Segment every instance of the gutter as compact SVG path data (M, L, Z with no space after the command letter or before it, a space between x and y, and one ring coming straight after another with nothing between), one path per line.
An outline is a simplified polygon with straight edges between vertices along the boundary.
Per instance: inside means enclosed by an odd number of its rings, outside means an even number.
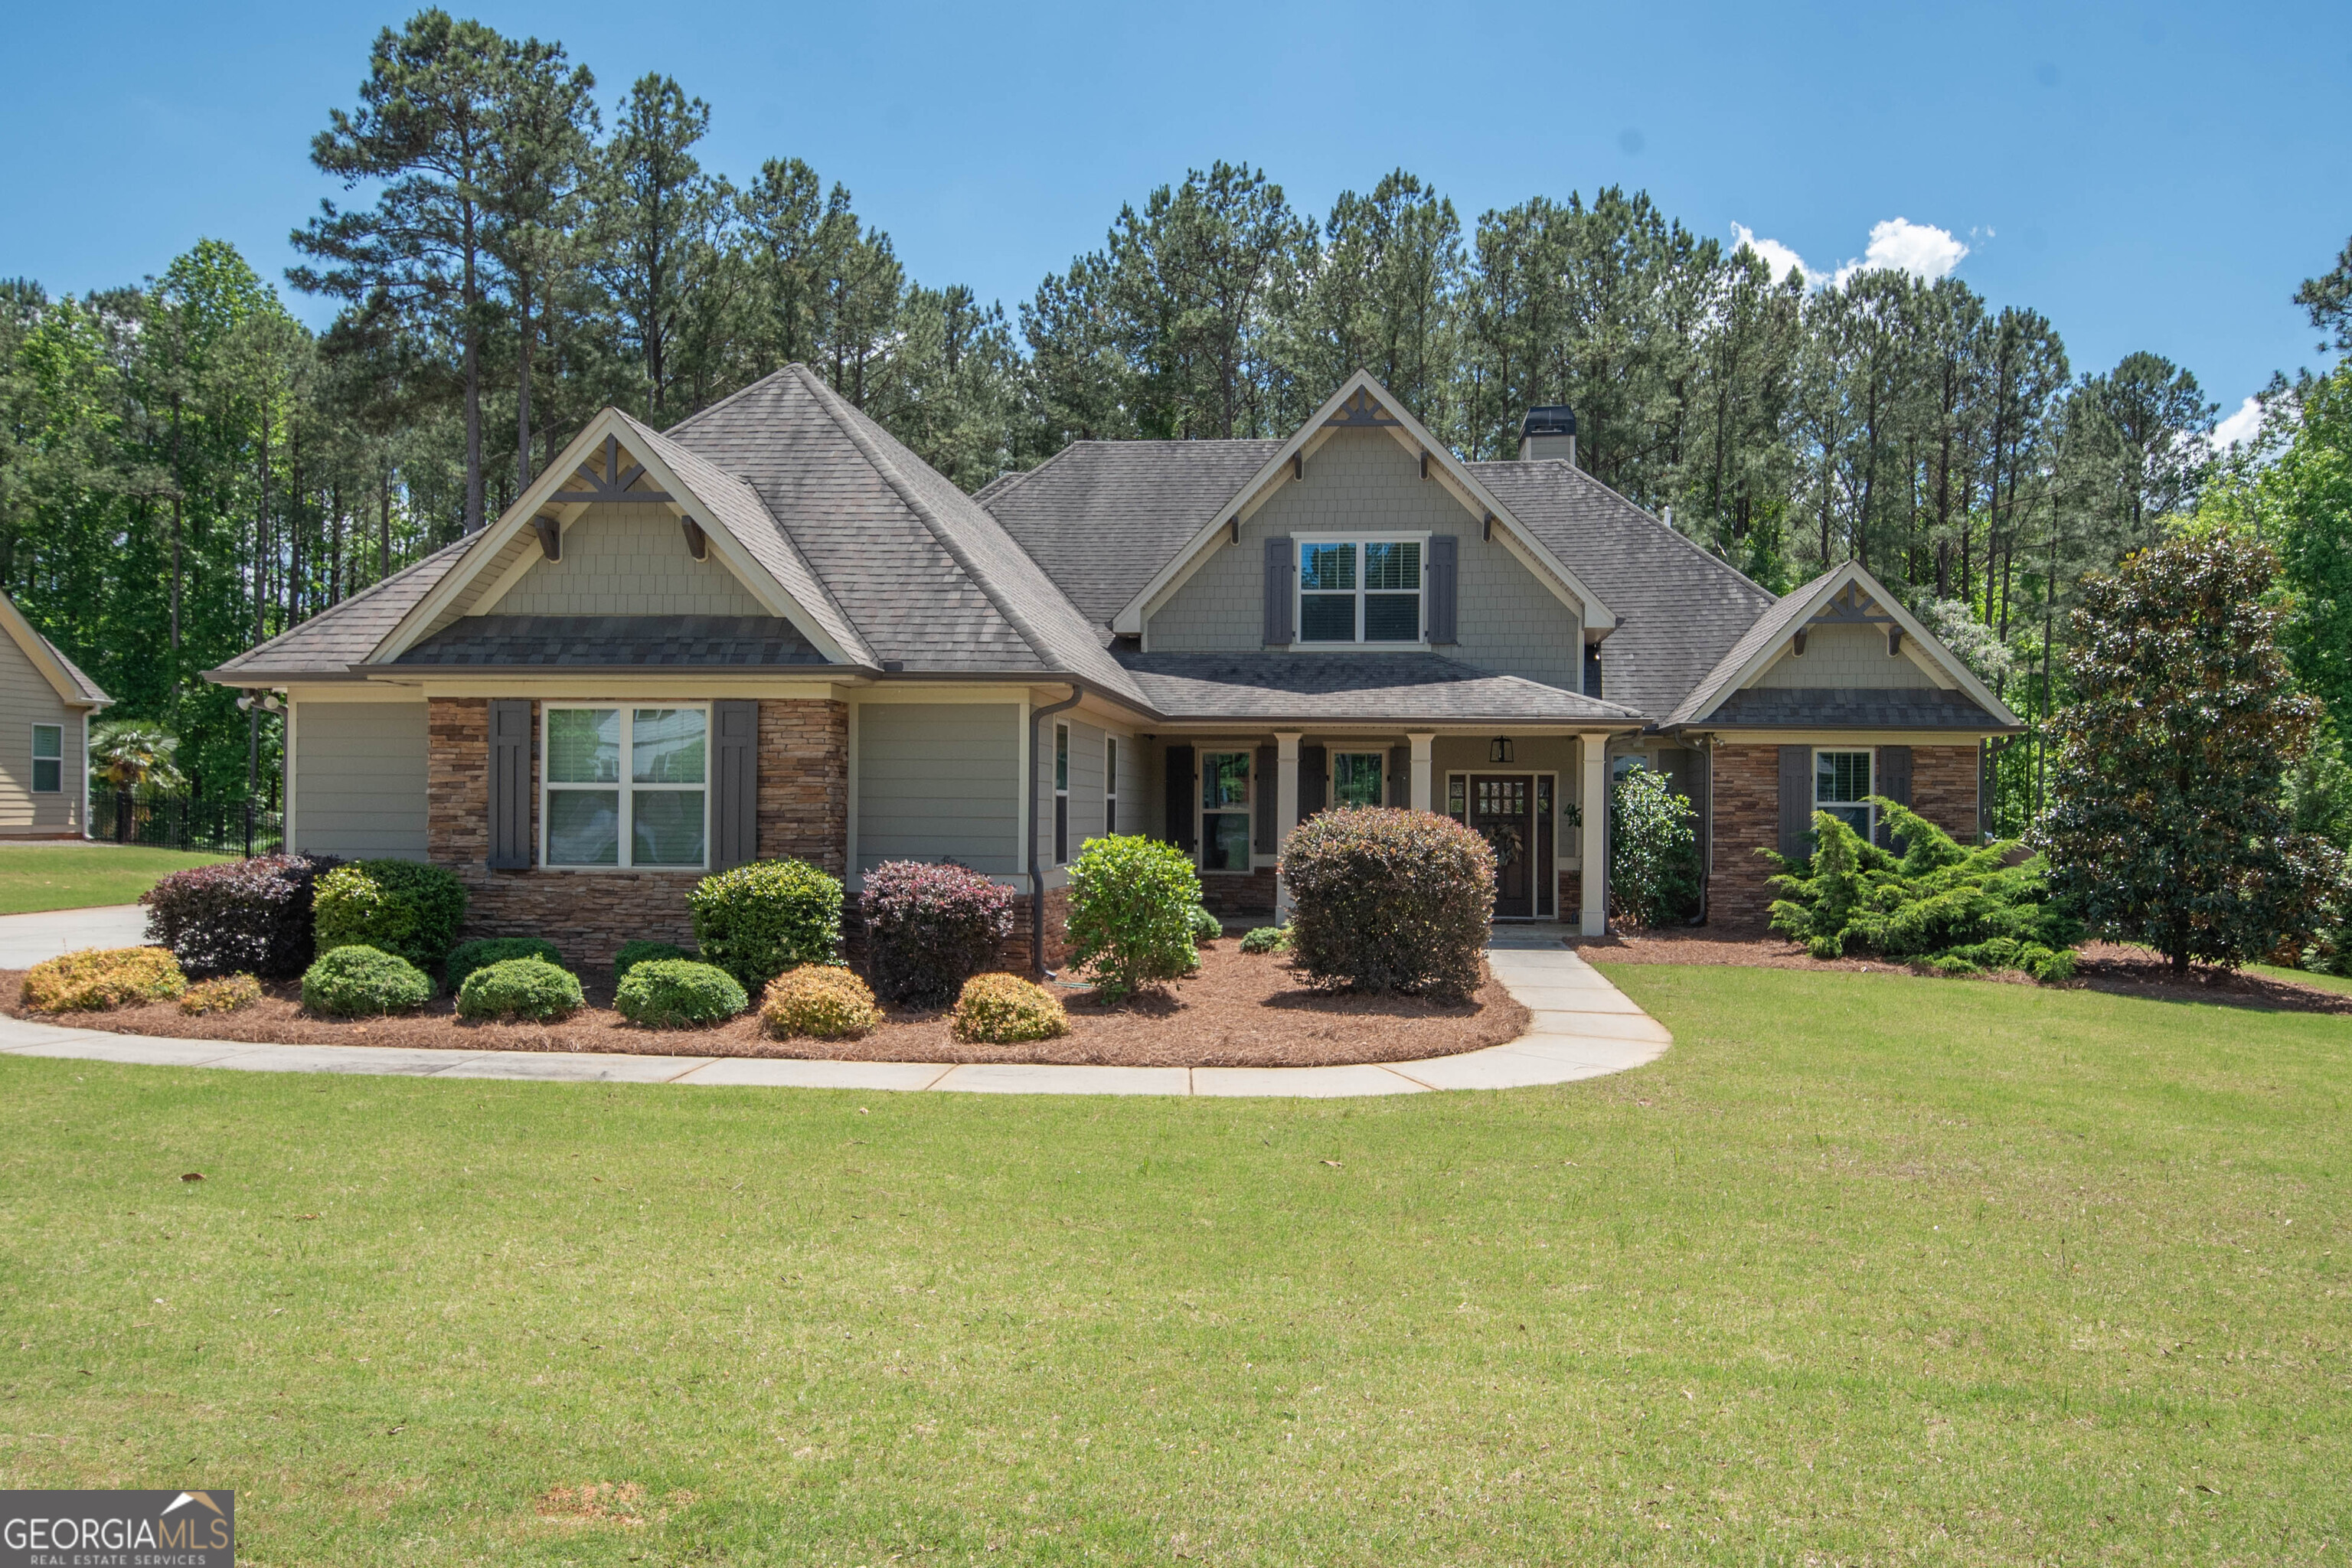
M1042 980L1054 977L1045 963L1045 921L1042 879L1039 854L1038 802L1036 795L1036 776L1041 721L1049 717L1077 706L1086 692L1080 682L1070 680L1070 696L1060 701L1031 710L1025 760L1028 785L1024 793L1028 802L1027 816L1026 861L1031 903L1031 957L1033 973Z

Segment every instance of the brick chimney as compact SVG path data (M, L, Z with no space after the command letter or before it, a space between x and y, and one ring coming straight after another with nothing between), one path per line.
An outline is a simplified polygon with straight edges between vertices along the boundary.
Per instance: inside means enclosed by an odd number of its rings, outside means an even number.
M1520 432L1519 460L1526 461L1559 458L1576 465L1576 421L1571 408L1567 405L1532 406L1524 417Z

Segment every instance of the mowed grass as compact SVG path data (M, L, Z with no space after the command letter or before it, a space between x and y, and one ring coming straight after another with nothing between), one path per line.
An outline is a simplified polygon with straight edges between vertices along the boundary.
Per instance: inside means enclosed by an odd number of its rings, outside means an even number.
M1612 972L1679 1040L1652 1068L1557 1089L1329 1102L863 1095L194 1072L0 1058L0 1486L235 1487L246 1563L1788 1563L2336 1561L2352 1536L2352 1268L2347 1268L2352 1028L2341 1020L1899 976L1644 966Z
M231 857L143 847L94 845L48 847L16 845L0 847L0 915L132 903L168 873L193 866L213 863Z

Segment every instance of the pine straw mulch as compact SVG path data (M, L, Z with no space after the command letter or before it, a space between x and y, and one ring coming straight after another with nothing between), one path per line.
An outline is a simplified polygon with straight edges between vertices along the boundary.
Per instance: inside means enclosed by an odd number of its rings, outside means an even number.
M1072 1029L1062 1038L1004 1046L970 1045L954 1038L943 1012L887 1008L884 1026L859 1040L769 1039L761 1034L755 1012L712 1028L657 1030L634 1026L610 1010L610 983L584 985L591 1007L568 1020L546 1025L476 1023L457 1018L451 1000L440 996L413 1016L345 1021L317 1017L300 1010L297 984L269 984L262 1000L236 1013L189 1016L170 1001L99 1013L51 1016L30 1013L20 1004L22 971L0 970L0 995L13 1016L119 1033L262 1043L379 1046L415 1049L500 1050L957 1063L1001 1062L1138 1066L1309 1066L1423 1059L1467 1052L1516 1038L1525 1031L1530 1015L1490 977L1468 1002L1448 1006L1409 996L1315 993L1296 983L1282 954L1244 955L1231 941L1203 949L1201 973L1163 992L1142 994L1118 1007L1098 1002L1087 989L1062 990Z
M2161 955L2137 946L2094 942L2079 948L2077 976L2053 988L2089 990L2158 1000L2196 1002L2257 1009L2352 1016L2352 994L2272 975L2194 964L2185 976L2176 976ZM1634 931L1604 938L1570 938L1568 942L1595 965L1672 963L1932 975L1925 966L1876 958L1815 959L1801 946L1775 934L1691 928ZM2008 984L2034 984L2030 978L2014 973L1968 977Z

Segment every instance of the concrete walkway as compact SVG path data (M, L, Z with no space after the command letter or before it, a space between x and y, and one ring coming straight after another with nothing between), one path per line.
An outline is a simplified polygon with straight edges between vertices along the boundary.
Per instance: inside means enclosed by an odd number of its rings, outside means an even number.
M30 1023L0 1015L0 1053L127 1063L261 1070L602 1082L673 1083L895 1091L1342 1098L1455 1089L1499 1089L1554 1084L1623 1071L1654 1060L1671 1045L1670 1034L1561 942L1561 927L1497 927L1487 955L1497 979L1533 1014L1531 1030L1507 1044L1445 1058L1373 1065L1293 1068L1183 1068L869 1062L251 1044L123 1035Z
M23 969L66 952L89 948L115 948L142 945L146 942L146 910L138 904L0 915L0 969Z

